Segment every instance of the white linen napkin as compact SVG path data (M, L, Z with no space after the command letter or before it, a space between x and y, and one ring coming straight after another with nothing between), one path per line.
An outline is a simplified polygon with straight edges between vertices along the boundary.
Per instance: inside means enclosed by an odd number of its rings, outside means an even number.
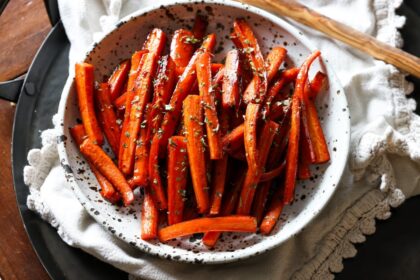
M375 60L366 55L330 39L315 31L299 26L316 46L326 53L344 87L349 103L351 118L351 148L348 167L334 197L317 218L302 232L279 247L259 256L243 261L222 265L196 265L177 263L149 256L114 237L92 219L74 196L64 177L64 173L59 164L56 145L57 130L53 129L42 132L43 148L31 150L28 155L28 164L24 171L25 182L31 188L27 206L56 228L61 238L71 246L77 247L110 264L129 273L132 278L139 277L143 279L305 279L330 279L334 277L332 273L342 271L342 258L354 257L356 253L353 243L364 242L366 234L372 234L375 230L375 218L384 219L390 217L390 206L396 207L409 197L420 193L420 174L419 170L420 149L416 142L420 143L420 119L413 112L416 105L414 101L405 97L412 91L412 87L394 67ZM70 56L70 72L75 62L83 59L87 47L93 42L98 40L122 17L146 5L170 1L98 0L76 0L72 1L58 0L60 11L65 29L71 43ZM401 46L401 39L397 29L404 24L404 18L396 15L395 10L402 0L310 0L302 2L320 12L373 36L393 46Z

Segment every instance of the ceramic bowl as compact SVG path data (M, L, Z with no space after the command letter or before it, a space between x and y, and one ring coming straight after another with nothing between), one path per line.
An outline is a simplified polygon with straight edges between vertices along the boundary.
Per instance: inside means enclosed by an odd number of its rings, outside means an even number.
M328 90L317 98L317 106L331 155L331 161L327 164L315 166L311 169L313 175L310 180L298 182L294 203L290 206L285 207L280 220L270 236L264 236L257 234L243 234L233 233L224 235L212 250L207 249L196 236L178 239L164 244L157 241L145 242L140 237L140 197L129 207L114 206L103 200L98 191L98 183L78 150L69 133L69 129L80 118L78 108L73 76L69 77L61 98L59 113L62 135L59 142L59 156L67 177L76 196L94 219L112 234L132 245L150 254L177 261L201 263L221 263L242 259L262 253L279 245L302 230L324 207L336 188L344 169L349 147L350 123L347 102L343 90L328 64L328 50L324 50L322 61L317 60L311 69L310 76L320 70L328 74L329 80ZM218 0L197 2L181 1L165 6L149 7L138 11L121 20L119 24L87 53L85 61L95 65L95 76L98 81L109 75L121 60L129 58L134 51L138 50L151 29L155 27L162 28L169 36L178 28L191 28L196 13L200 12L209 16L208 32L217 33L218 43L215 49L215 61L221 61L227 51L233 47L229 35L234 19L239 17L244 18L251 24L265 55L273 46L280 45L286 47L288 51L287 66L299 65L314 48L301 32L281 19L265 11L235 2Z

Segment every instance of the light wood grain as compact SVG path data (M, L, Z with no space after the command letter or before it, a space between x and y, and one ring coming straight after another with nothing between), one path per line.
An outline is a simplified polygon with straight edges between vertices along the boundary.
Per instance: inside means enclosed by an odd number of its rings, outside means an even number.
M392 47L384 43L377 40L373 37L358 31L352 28L330 18L322 15L293 0L239 0L239 2L245 3L262 8L280 16L288 17L296 21L319 31L331 37L347 44L366 53L379 60L381 60L393 65L400 69L420 78L420 59L397 48Z

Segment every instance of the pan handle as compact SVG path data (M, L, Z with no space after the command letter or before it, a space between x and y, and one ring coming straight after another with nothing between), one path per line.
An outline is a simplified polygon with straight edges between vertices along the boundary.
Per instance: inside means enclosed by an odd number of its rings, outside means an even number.
M2 82L0 82L0 98L8 100L13 102L17 102L19 95L25 76L26 75L23 75L13 80Z

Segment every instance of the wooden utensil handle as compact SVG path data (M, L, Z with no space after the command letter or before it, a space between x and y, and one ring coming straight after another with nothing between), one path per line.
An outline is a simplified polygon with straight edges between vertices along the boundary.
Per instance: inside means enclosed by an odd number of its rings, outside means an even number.
M393 65L419 78L420 78L420 59L417 57L379 41L373 37L358 31L350 27L318 13L301 4L293 0L240 0L240 2L260 7L280 16L288 17L296 21L319 31L333 38L343 42L372 56L373 57Z

